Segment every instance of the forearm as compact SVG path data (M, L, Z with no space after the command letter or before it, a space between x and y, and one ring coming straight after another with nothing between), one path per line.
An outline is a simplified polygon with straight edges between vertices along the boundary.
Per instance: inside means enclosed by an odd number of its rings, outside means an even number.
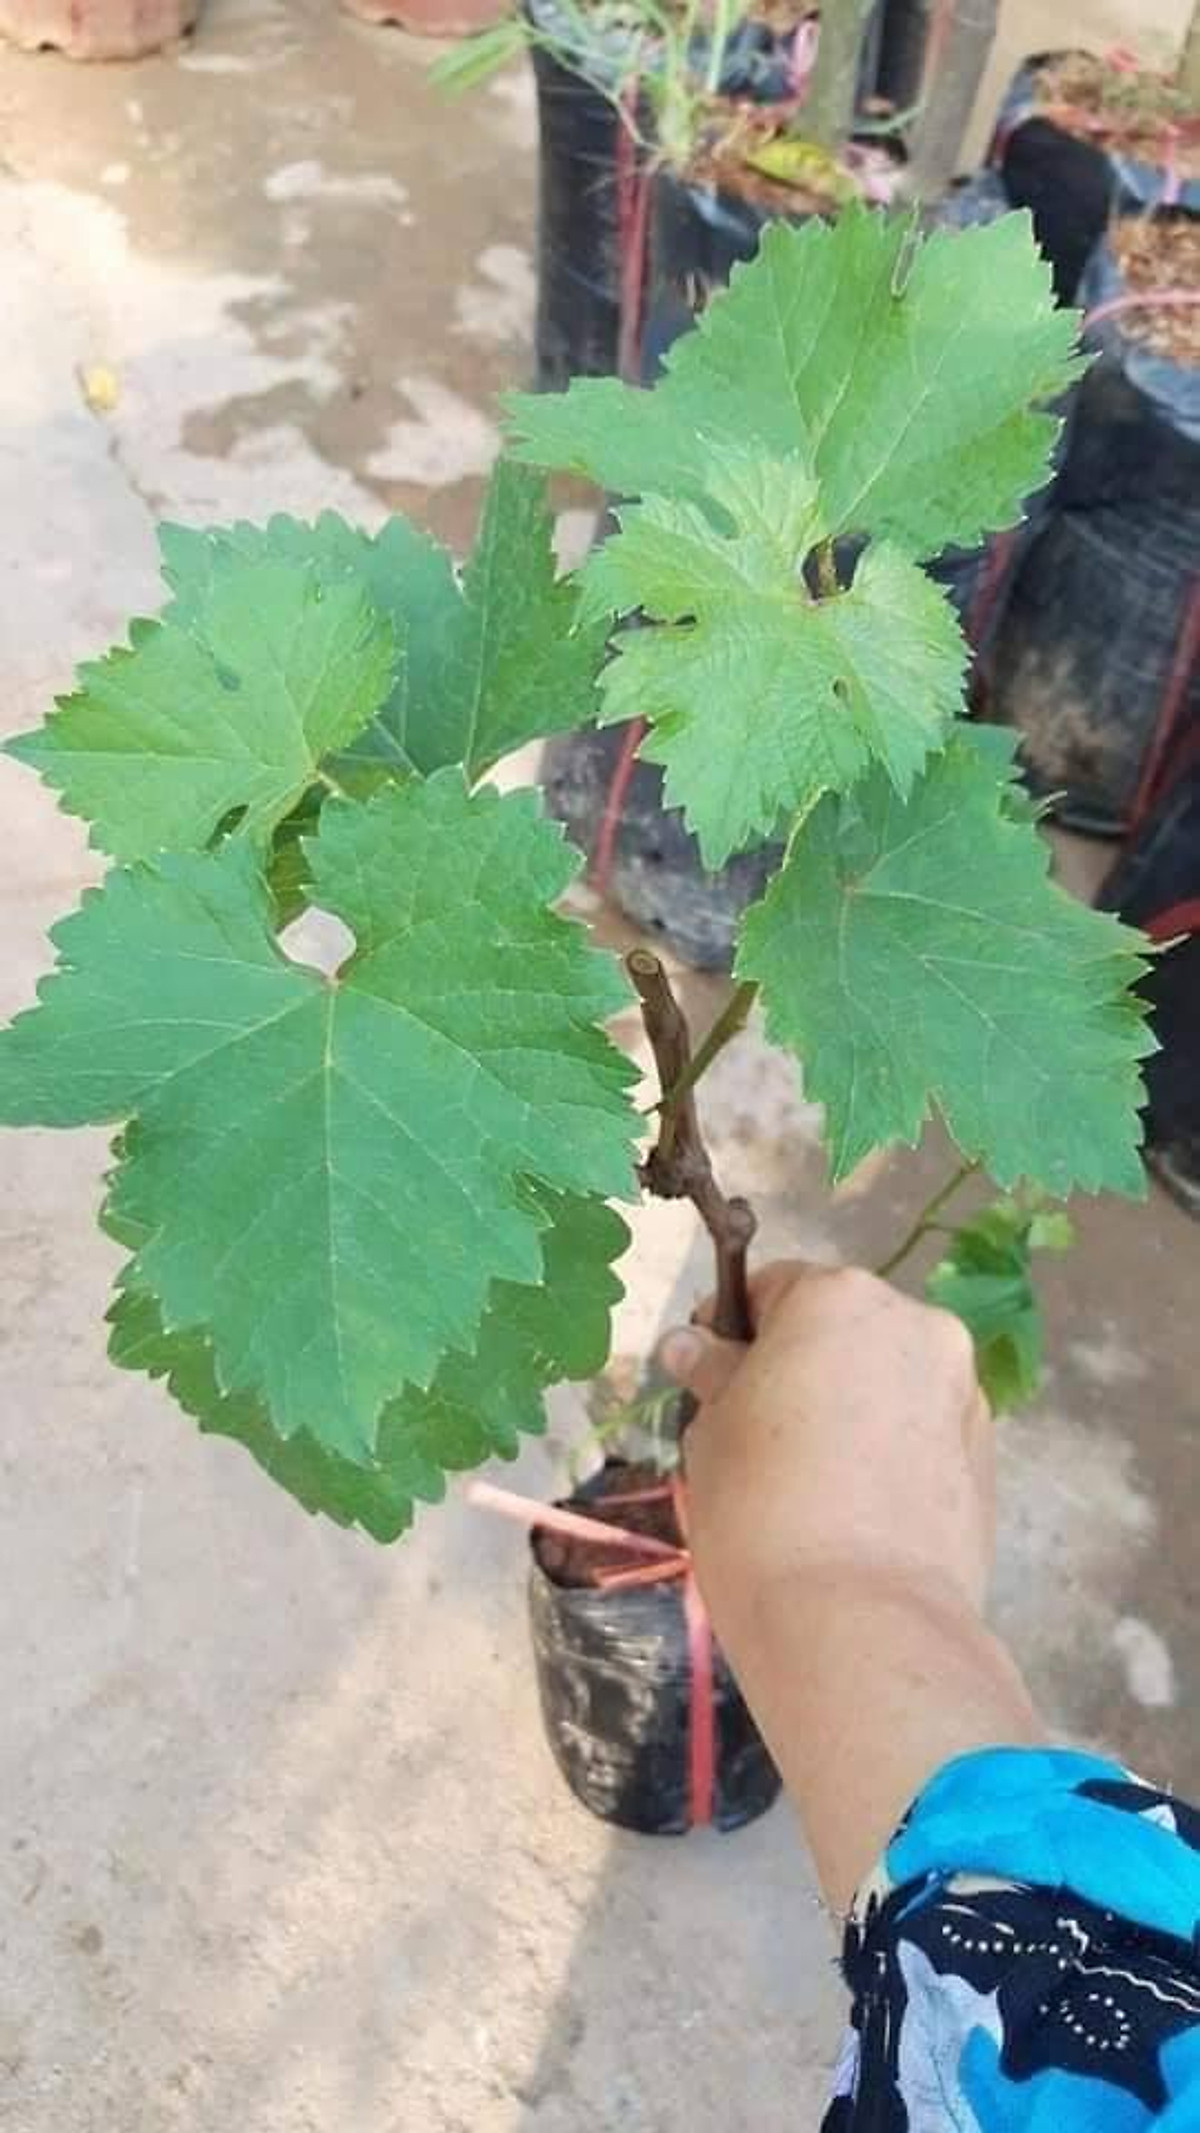
M871 1869L916 1792L946 1760L976 1747L1038 1743L1045 1738L1013 1658L954 1592L899 1566L875 1568L829 1561L747 1584L717 1610L716 1628L804 1825L825 1894L836 1910L845 1910L859 1881Z

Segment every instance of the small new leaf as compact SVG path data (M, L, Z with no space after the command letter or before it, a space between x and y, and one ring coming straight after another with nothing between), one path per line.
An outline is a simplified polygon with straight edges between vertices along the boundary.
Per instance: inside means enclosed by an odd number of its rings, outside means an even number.
M557 578L545 483L528 468L500 460L486 494L477 540L459 582L449 555L425 534L397 516L372 538L327 512L313 526L277 516L264 528L246 524L199 533L170 526L161 533L165 573L176 594L173 612L188 614L211 581L266 555L308 563L324 585L355 583L391 625L404 654L390 692L373 723L332 771L352 782L356 770L432 772L450 764L462 764L472 782L504 754L530 740L590 723L596 714L595 681L605 641L603 626L574 631L575 594Z
M267 889L245 841L111 875L55 933L61 972L43 983L40 1003L0 1035L0 1122L63 1125L132 1120L110 1202L112 1220L145 1236L130 1281L159 1298L168 1329L207 1328L222 1389L260 1395L278 1436L305 1430L325 1447L359 1461L373 1452L380 1408L405 1382L428 1387L447 1352L472 1345L492 1281L538 1282L546 1217L530 1187L619 1195L630 1190L634 1119L625 1093L633 1071L595 1025L628 997L615 964L549 908L578 865L531 795L466 794L458 771L384 790L367 804L328 803L308 853L313 895L353 931L356 950L333 981L284 959L273 934Z
M129 645L80 670L77 688L38 730L9 742L9 749L61 793L64 808L92 823L92 842L122 862L149 858L166 849L202 850L228 818L238 817L245 833L261 845L308 788L326 758L344 749L373 717L391 690L399 653L392 630L358 584L327 584L310 564L264 559L213 581L186 618L133 623Z
M1145 968L1142 937L1110 917L1078 905L1048 879L1049 852L1035 825L1012 814L992 756L964 732L929 768L904 803L877 772L847 800L823 799L796 832L783 868L745 923L737 973L762 985L769 1034L803 1058L807 1093L825 1104L832 1173L843 1178L866 1153L895 1141L913 1144L934 1105L961 1149L1007 1187L1027 1178L1061 1199L1074 1188L1144 1192L1138 1149L1139 1060L1154 1048L1141 1003L1129 988Z
M1034 1397L1040 1380L1043 1338L1042 1315L1033 1282L1032 1255L1036 1250L1067 1251L1074 1238L1067 1214L1006 1199L991 1204L955 1231L946 1252L926 1280L929 1300L954 1312L967 1325L975 1344L977 1371L986 1396L996 1412L1012 1411Z
M646 716L653 728L640 753L665 767L667 800L684 807L710 867L771 831L782 813L805 812L825 790L846 791L876 762L883 764L898 792L906 794L931 748L938 746L961 701L966 648L947 600L916 564L887 544L875 544L862 558L851 586L826 599L812 596L801 573L817 514L813 487L796 463L765 461L739 469L740 481L713 479L734 531L726 535L695 504L653 501L619 512L621 530L604 544L585 573L585 615L634 610L670 627L627 630L602 678L605 723Z
M308 1511L362 1529L381 1542L393 1541L410 1526L415 1500L437 1502L444 1495L446 1474L476 1465L490 1456L514 1457L521 1436L544 1428L543 1392L559 1379L585 1377L602 1368L608 1351L610 1313L622 1290L610 1267L629 1241L625 1224L601 1201L543 1192L537 1196L550 1225L543 1235L544 1287L498 1283L492 1292L473 1355L447 1355L427 1393L410 1386L383 1408L374 1460L361 1466L326 1448L303 1429L286 1440L277 1435L261 1400L249 1393L223 1394L217 1378L211 1346L202 1330L167 1334L157 1299L145 1290L122 1288L111 1310L110 1356L118 1365L164 1379L177 1402L206 1432L236 1440Z

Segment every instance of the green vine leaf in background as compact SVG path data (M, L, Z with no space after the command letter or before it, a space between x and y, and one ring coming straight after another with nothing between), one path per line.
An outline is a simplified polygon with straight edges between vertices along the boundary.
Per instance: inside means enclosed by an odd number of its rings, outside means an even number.
M1140 1195L1146 1187L1138 1155L1139 1060L1155 1047L1131 984L1146 969L1143 938L1113 918L1079 905L1048 878L1049 851L1033 823L1009 812L1006 786L996 778L994 739L979 745L965 728L902 802L879 772L846 799L824 798L797 830L784 864L744 926L737 974L761 985L769 1034L803 1058L807 1094L824 1103L832 1173L841 1179L869 1152L897 1141L914 1144L935 1105L961 1150L1007 1187L1027 1178L1059 1198L1075 1187Z
M397 1539L411 1524L415 1501L441 1501L447 1473L469 1468L492 1456L515 1457L521 1435L541 1433L545 1428L544 1392L562 1379L585 1379L601 1369L608 1356L611 1310L622 1290L610 1267L629 1242L625 1225L603 1202L540 1191L536 1197L551 1226L543 1233L544 1286L495 1285L472 1354L446 1356L428 1392L411 1387L384 1405L373 1462L361 1465L324 1446L304 1429L285 1440L276 1433L263 1402L250 1392L222 1393L209 1340L202 1331L166 1333L158 1300L142 1287L122 1288L110 1311L110 1356L119 1366L165 1380L176 1402L197 1421L202 1432L236 1440L307 1510L345 1526L357 1525L381 1543ZM129 1225L118 1226L125 1244L142 1241Z
M161 533L165 575L176 596L171 612L194 622L217 581L267 556L312 568L324 586L355 582L392 627L403 655L391 689L370 727L330 769L349 782L356 770L430 773L449 764L462 764L472 782L504 754L530 740L589 724L596 714L595 682L604 646L604 628L572 632L576 594L557 577L544 481L529 469L501 459L490 480L476 542L459 582L449 553L403 518L392 518L373 538L327 512L312 526L278 515L262 528L246 523L198 532L170 526Z
M930 1300L956 1313L973 1335L979 1379L994 1411L1010 1411L1026 1403L1037 1392L1042 1364L1042 1314L1033 1284L1031 1255L1038 1250L1065 1252L1073 1241L1072 1224L1064 1212L1006 1198L989 1205L954 1232L944 1255L927 1277L926 1290Z
M323 584L313 566L267 559L214 581L185 623L170 619L132 624L129 644L80 669L78 689L35 731L10 741L7 748L61 793L65 810L91 821L93 843L122 861L149 858L163 849L202 849L235 810L246 833L262 843L312 783L324 758L345 747L376 713L390 691L399 653L391 628L356 583Z
M447 1352L472 1344L492 1281L539 1282L546 1217L529 1185L618 1196L631 1191L634 1120L626 1093L635 1071L595 1025L628 997L615 964L549 908L578 865L531 795L467 794L458 771L382 791L370 803L327 805L308 853L315 899L351 927L357 945L334 982L286 960L275 942L266 888L246 840L111 875L55 933L61 972L43 983L41 1001L0 1035L0 1122L65 1125L134 1120L112 1188L113 1219L146 1234L128 1281L158 1298L170 1328L207 1328L223 1388L260 1394L279 1437L305 1430L326 1448L360 1461L374 1450L380 1407L407 1382L428 1387Z
M1054 308L1049 276L1022 216L917 243L902 281L911 236L906 222L851 208L833 224L768 225L759 251L668 355L663 379L648 393L613 380L577 380L564 395L512 395L509 420L521 458L583 474L644 501L621 514L621 528L582 568L583 618L641 613L664 627L623 632L604 682L606 719L645 715L653 729L641 752L667 768L671 801L682 806L712 865L773 827L781 804L803 811L821 791L847 792L873 760L884 765L901 795L961 704L965 652L945 597L920 571L919 560L1015 521L1027 495L1046 480L1058 419L1032 407L1075 376L1077 315ZM807 569L814 549L843 535L868 540L851 582L815 599ZM743 783L735 800L716 787Z

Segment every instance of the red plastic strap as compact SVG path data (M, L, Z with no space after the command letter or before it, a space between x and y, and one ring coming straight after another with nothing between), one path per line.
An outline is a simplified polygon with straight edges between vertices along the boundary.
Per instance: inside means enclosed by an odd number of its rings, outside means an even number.
M620 271L619 308L618 374L629 383L639 383L650 187L649 173L639 155L635 129L639 87L636 77L628 86L622 98L618 129L615 170Z
M1200 656L1200 582L1193 585L1186 601L1163 701L1129 816L1129 835L1135 833L1194 756L1200 741L1194 733L1190 740L1183 740L1185 707L1190 683Z
M688 1643L690 1677L689 1720L689 1811L691 1826L707 1826L713 1821L715 1778L714 1653L711 1628L707 1611L690 1565L683 1586L683 1601Z
M990 546L964 620L965 633L972 648L977 650L992 616L1014 552L1018 536L1017 529L1012 529L996 536Z
M716 1752L714 1696L715 1654L710 1619L692 1569L690 1551L683 1595L690 1673L689 1727L689 1809L691 1826L709 1826L714 1816ZM676 1474L671 1485L677 1520L685 1544L688 1536L687 1505L683 1479Z
M636 78L625 91L617 137L616 180L619 257L620 261L618 375L628 383L640 382L650 188L649 173L639 155L635 131L638 84ZM591 857L589 879L597 894L604 898L608 894L619 828L639 746L647 728L644 718L630 722L612 775Z
M591 858L588 880L599 896L607 897L615 854L617 837L640 743L647 729L647 721L640 716L628 723L610 783Z
M1083 332L1102 320L1139 308L1185 308L1200 304L1200 292L1174 286L1132 293L1109 299L1094 307L1085 314L1082 324Z
M1160 943L1200 933L1200 898L1190 898L1170 907L1147 924L1145 930L1151 940Z

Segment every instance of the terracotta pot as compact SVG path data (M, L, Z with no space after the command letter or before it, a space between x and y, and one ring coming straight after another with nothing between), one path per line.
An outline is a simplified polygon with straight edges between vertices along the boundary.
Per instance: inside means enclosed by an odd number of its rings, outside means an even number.
M393 24L413 33L434 37L452 37L464 35L498 21L507 10L507 0L341 0L344 10L364 22L377 25Z
M129 59L157 49L180 37L194 25L202 0L0 0L0 33L27 50L51 46L74 58L88 60Z

